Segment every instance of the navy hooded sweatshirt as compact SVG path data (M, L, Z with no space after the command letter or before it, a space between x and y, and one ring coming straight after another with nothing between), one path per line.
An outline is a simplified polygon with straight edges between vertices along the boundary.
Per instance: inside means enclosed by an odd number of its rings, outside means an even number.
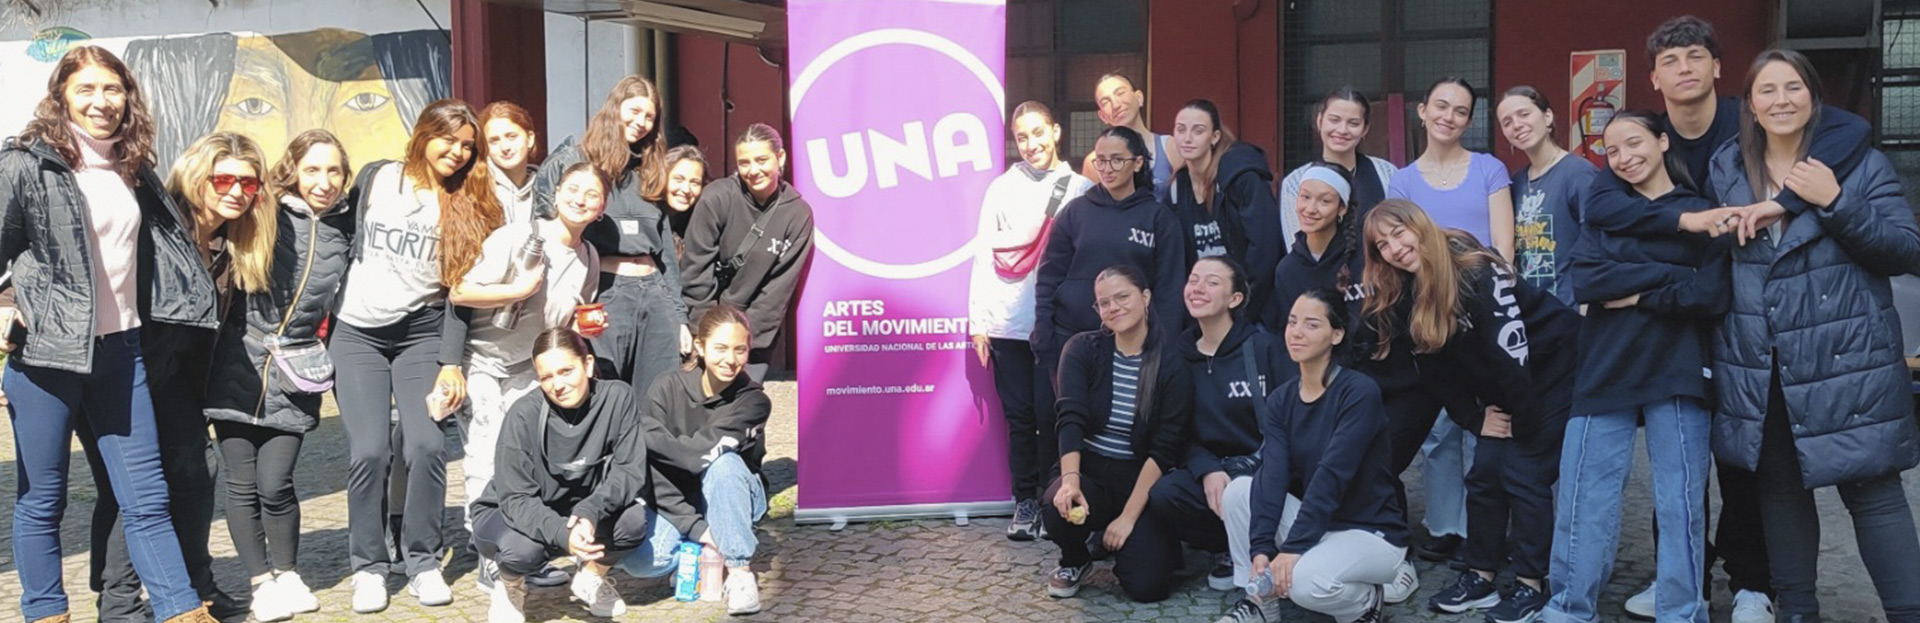
M1542 433L1554 434L1563 427L1570 405L1577 359L1576 345L1581 317L1549 292L1521 279L1505 265L1492 264L1463 274L1462 304L1466 322L1438 352L1415 355L1422 382L1461 427L1476 434L1483 428L1485 405L1496 405L1511 416L1513 438L1525 440Z
M1270 207L1277 201L1272 192L1272 176L1263 153L1258 147L1236 141L1222 153L1210 195L1213 204L1210 210L1198 202L1189 168L1183 168L1176 173L1162 200L1180 217L1182 229L1186 236L1186 266L1191 267L1198 259L1203 243L1202 230L1215 231L1228 256L1233 258L1246 268L1251 289L1248 294L1249 309L1264 310L1271 295L1269 286L1276 266L1286 251L1278 213Z
M1573 404L1577 413L1592 414L1615 412L1658 400L1681 396L1705 400L1711 397L1706 369L1711 365L1710 347L1713 327L1731 305L1731 235L1715 239L1702 234L1675 232L1638 236L1589 230L1574 250L1572 270L1578 301L1589 306L1580 333L1580 362ZM1684 213L1713 208L1711 201L1678 185L1671 192L1651 200L1633 194L1657 211ZM1638 294L1637 306L1606 310L1604 303Z
M1259 422L1266 398L1273 388L1298 373L1298 366L1292 362L1281 339L1251 322L1236 321L1212 356L1204 354L1196 347L1201 334L1197 326L1183 336L1184 355L1191 374L1193 389L1192 441L1186 456L1186 467L1197 476L1223 470L1221 460L1227 457L1255 455L1261 442Z
M1273 296L1269 304L1261 313L1262 323L1276 334L1284 331L1287 317L1293 304L1302 293L1321 288L1342 288L1341 277L1342 268L1346 269L1347 277L1343 293L1358 318L1358 303L1361 299L1365 255L1362 249L1353 248L1343 234L1336 234L1321 257L1314 257L1306 241L1306 232L1296 234L1292 250L1282 257L1274 276Z
M1303 554L1331 531L1360 530L1375 533L1395 546L1404 547L1408 541L1408 531L1395 486L1398 477L1392 472L1388 419L1379 388L1368 376L1340 369L1321 397L1311 403L1301 400L1298 378L1279 387L1268 399L1268 414L1262 422L1261 464L1253 483L1250 554L1272 557L1278 552ZM1276 540L1286 496L1291 494L1302 502L1289 534Z
M1185 240L1178 217L1155 198L1151 188L1137 188L1130 196L1115 201L1106 188L1097 185L1063 207L1053 223L1043 255L1037 268L1034 350L1043 363L1057 362L1063 342L1078 333L1102 328L1095 306L1094 280L1102 270L1117 264L1131 264L1147 277L1153 296L1151 313L1157 326L1174 327L1186 314L1180 297L1187 275Z

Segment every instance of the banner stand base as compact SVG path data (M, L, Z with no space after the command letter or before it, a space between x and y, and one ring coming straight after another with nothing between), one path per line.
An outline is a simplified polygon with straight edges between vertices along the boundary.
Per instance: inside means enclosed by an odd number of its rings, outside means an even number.
M848 522L861 522L942 518L952 518L958 526L967 526L970 518L981 517L1012 516L1015 504L1009 500L1005 501L832 508L822 509L797 509L793 516L794 522L799 525L829 523L834 531L842 530Z

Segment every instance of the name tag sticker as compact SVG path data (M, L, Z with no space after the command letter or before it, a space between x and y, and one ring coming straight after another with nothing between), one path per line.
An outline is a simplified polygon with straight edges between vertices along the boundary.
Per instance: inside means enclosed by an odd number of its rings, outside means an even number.
M640 232L640 224L638 220L628 219L618 219L619 227L623 235L638 235Z

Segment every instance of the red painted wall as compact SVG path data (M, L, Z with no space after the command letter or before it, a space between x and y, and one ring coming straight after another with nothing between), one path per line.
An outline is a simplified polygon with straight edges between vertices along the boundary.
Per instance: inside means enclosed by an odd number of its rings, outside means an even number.
M673 122L686 126L699 140L702 151L714 170L709 172L709 177L718 177L732 172L731 147L733 140L749 125L756 122L768 123L781 130L783 136L791 135L785 112L787 68L766 63L756 47L695 35L675 34L673 38L674 83L668 96L673 100L668 113ZM726 105L729 100L733 107L729 115Z
M1150 2L1149 7L1149 124L1155 132L1170 133L1180 106L1192 99L1210 99L1220 108L1224 124L1242 140L1266 150L1270 163L1280 151L1275 104L1277 91L1280 36L1277 26L1281 0L1208 0L1201 2Z
M1774 3L1748 0L1691 0L1682 8L1642 10L1610 6L1598 9L1591 2L1570 0L1500 0L1494 15L1494 93L1527 83L1540 89L1552 102L1557 123L1555 137L1564 147L1573 118L1568 100L1570 96L1569 55L1576 50L1625 49L1627 81L1626 109L1664 109L1660 94L1651 88L1651 61L1646 52L1646 39L1665 19L1690 13L1714 24L1722 51L1722 71L1717 86L1720 95L1737 94L1748 63L1769 44ZM1496 130L1492 150L1512 167L1525 163L1525 155L1512 151Z
M504 100L515 102L527 110L538 127L532 128L539 136L546 137L546 83L544 79L528 79L529 76L545 76L546 68L544 19L542 11L476 0L454 0L451 5L451 22L453 95L468 102L477 112L490 102ZM543 153L535 153L532 161L538 162Z

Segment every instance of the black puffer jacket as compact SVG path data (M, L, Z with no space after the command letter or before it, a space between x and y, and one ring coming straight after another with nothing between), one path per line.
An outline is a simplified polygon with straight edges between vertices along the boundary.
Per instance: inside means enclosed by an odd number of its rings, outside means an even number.
M1842 192L1833 206L1811 208L1787 219L1777 242L1770 232L1733 251L1733 303L1714 341L1714 381L1719 407L1714 417L1712 447L1718 460L1749 470L1757 468L1772 376L1779 374L1805 486L1814 488L1894 474L1920 464L1920 430L1916 430L1909 374L1903 362L1901 325L1892 302L1890 276L1920 271L1920 233L1891 162L1876 150L1841 181ZM1741 204L1753 197L1736 140L1725 145L1714 155L1711 178L1722 201Z
M47 145L10 139L0 151L0 264L9 266L13 277L0 300L0 306L18 305L30 328L24 343L14 355L26 364L86 374L91 372L95 325L94 261L90 248L89 209L68 163ZM218 320L216 287L182 223L190 222L177 210L150 166L140 170L134 192L143 216L137 252L138 307L143 321L212 329Z
M309 432L317 425L322 395L288 392L281 372L269 359L265 342L271 335L282 334L284 343L299 344L316 340L319 327L335 306L348 265L355 219L349 203L342 200L317 217L300 197L283 197L277 213L278 227L271 272L271 287L265 292L246 294L243 302L230 307L214 351L212 375L209 379L205 415L212 419L243 423L295 433Z

